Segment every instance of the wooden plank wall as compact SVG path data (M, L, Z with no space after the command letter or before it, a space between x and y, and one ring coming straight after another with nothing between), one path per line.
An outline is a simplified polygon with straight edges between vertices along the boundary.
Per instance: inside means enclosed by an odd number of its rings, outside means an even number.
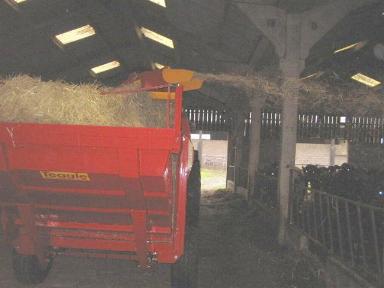
M354 143L380 144L384 144L384 118L374 117L327 115L304 113L298 114L298 140L315 139L347 139ZM185 113L189 120L193 131L203 130L206 131L229 131L231 124L231 115L228 111L209 108L190 107L185 109ZM280 137L281 129L281 113L273 111L264 111L262 114L262 125L261 134L263 138L269 138ZM248 118L244 120L246 134L249 130L249 126L252 122L250 112Z

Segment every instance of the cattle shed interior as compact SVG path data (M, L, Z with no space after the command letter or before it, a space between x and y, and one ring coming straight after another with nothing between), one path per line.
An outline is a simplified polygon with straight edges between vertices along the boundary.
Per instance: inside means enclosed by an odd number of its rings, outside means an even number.
M0 0L0 115L0 128L7 115L24 112L34 105L31 99L23 109L20 100L36 97L32 83L49 83L68 87L111 91L110 98L129 81L150 71L161 74L165 70L180 69L192 71L195 78L203 82L203 86L183 93L182 113L188 120L196 157L200 162L202 190L200 206L199 236L199 280L175 285L167 267L161 266L143 272L134 265L118 259L58 258L56 267L41 287L238 287L384 287L384 0L41 0ZM12 275L11 258L5 244L0 244L0 287L19 287ZM7 159L0 130L0 193ZM70 97L76 114L92 106L89 102ZM6 103L5 88L11 81L18 100ZM141 120L160 129L160 122L152 111ZM1 204L3 231L8 220L6 204ZM140 114L149 101L135 103ZM168 117L166 121L177 121L177 103L175 99L174 117ZM150 142L157 132L145 134ZM6 128L13 142L13 130ZM78 173L70 177L89 177ZM38 106L33 113L39 117Z

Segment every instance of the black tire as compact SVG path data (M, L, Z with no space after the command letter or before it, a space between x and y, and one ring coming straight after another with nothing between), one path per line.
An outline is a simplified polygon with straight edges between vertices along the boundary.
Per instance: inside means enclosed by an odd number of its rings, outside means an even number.
M178 262L172 265L171 274L171 288L196 288L198 285L198 264L199 260L198 237L198 228L200 207L201 189L200 163L198 159L197 151L195 151L194 162L188 179L187 188L187 203L186 226L185 243L184 254L178 261Z
M176 263L172 265L171 274L171 288L198 288L198 264L199 260L198 249L198 232L196 227L190 227L187 231L186 236L186 240L184 254Z
M14 251L13 254L13 266L14 274L16 278L19 282L23 284L30 285L38 284L44 281L48 274L52 265L52 259L50 259L45 267L40 264L37 256L31 255L21 255Z
M195 159L188 178L187 187L187 226L192 226L197 227L199 220L200 207L201 191L201 186L200 163L195 152Z

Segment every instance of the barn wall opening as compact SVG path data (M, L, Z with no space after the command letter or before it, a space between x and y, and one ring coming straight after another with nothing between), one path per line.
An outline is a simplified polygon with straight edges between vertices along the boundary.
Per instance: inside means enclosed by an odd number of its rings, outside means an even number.
M192 140L194 147L194 149L199 151L199 157L201 168L201 175L202 191L207 193L226 188L228 142L228 136L226 132L202 132L200 133L192 134Z
M330 140L329 143L296 143L296 156L295 163L296 167L300 168L304 167L308 165L316 165L320 167L327 167L337 165L341 165L344 163L348 163L348 142L345 140Z

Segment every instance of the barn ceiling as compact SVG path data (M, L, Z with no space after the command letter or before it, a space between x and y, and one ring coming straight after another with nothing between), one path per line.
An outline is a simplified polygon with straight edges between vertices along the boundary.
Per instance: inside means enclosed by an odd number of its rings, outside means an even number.
M108 85L116 85L126 78L129 73L153 69L155 63L205 72L236 72L238 67L249 67L250 71L277 66L278 61L272 45L254 25L238 9L235 2L246 2L258 5L273 5L295 13L326 4L330 0L249 0L245 1L213 0L165 0L166 8L157 0L0 0L0 76L21 73L41 76L45 79L62 79L73 82L85 82L98 80ZM361 71L384 82L384 46L379 45L384 42L384 4L379 0L376 4L367 5L348 16L313 48L307 62L307 67L304 76L317 72L323 72L322 77L328 77L342 81L350 81L351 73ZM60 45L54 40L56 35L89 24L95 29L95 35L66 45ZM194 98L205 101L209 105L224 105L227 99L223 94L237 93L233 89L215 87L196 94ZM142 26L174 40L174 49L170 48L148 39L139 32ZM91 68L110 62L119 61L120 67L95 75L90 72ZM364 47L334 54L335 50L360 41L366 43Z

